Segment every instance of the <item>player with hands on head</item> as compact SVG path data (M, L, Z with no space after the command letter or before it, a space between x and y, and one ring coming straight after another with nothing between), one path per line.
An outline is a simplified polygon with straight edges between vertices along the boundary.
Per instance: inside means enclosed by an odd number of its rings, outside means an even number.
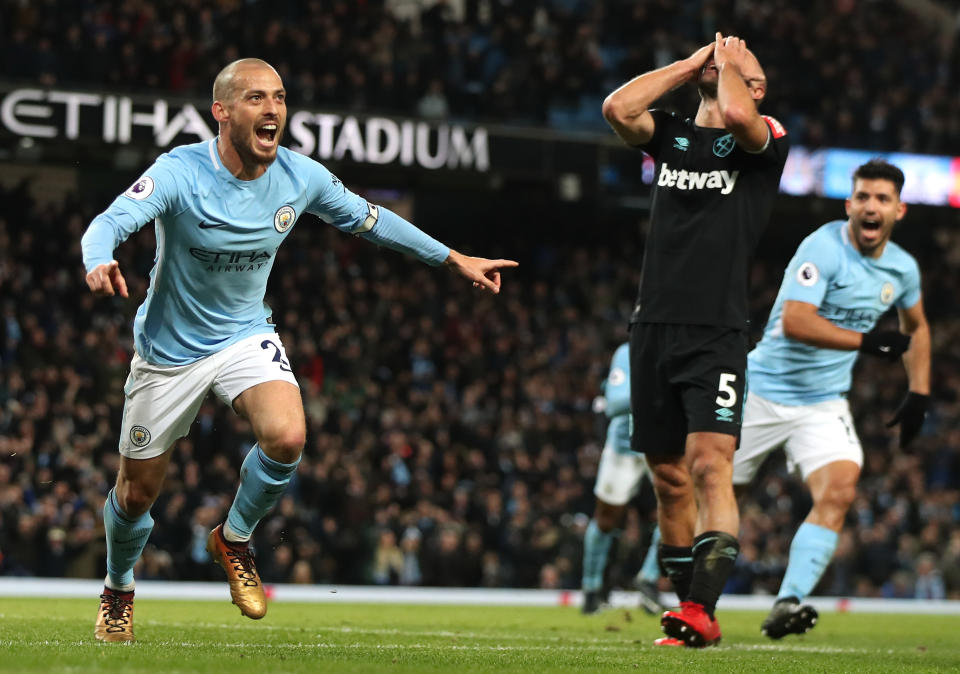
M630 321L631 404L634 423L632 449L644 453L653 476L661 535L660 561L680 600L680 610L664 612L660 623L667 636L654 642L658 645L700 647L718 642L722 636L715 615L716 603L737 559L739 518L732 485L732 462L740 430L748 341L748 287L751 256L768 221L789 148L787 133L776 119L759 115L758 106L766 94L767 80L758 59L739 38L717 34L715 40L684 59L636 77L610 94L603 103L603 114L617 135L627 144L648 152L656 162L649 232L646 241L638 299ZM697 86L701 100L694 119L650 107L669 91L688 82Z
M350 191L319 162L279 146L286 122L286 93L276 69L260 59L241 59L226 66L214 81L212 110L220 135L209 141L180 146L165 154L91 223L81 240L87 285L95 295L128 297L128 288L113 253L118 245L149 222L156 222L157 253L147 294L134 319L135 351L126 385L120 442L120 470L103 508L107 545L107 575L95 626L98 641L133 641L133 570L154 525L149 511L160 491L175 440L186 435L208 390L250 423L256 442L243 461L240 485L224 522L208 534L207 551L226 573L233 602L250 618L259 619L266 613L266 599L249 541L257 524L280 499L301 458L306 433L302 397L293 371L263 299L276 252L303 212L312 213L342 231L435 265L445 264L483 290L498 293L501 286L500 269L518 266L516 262L467 256L452 250L384 207L373 205Z
M899 197L905 178L900 169L882 160L871 160L854 171L851 196L845 202L848 219L826 223L804 239L788 266L762 338L747 360L750 391L746 399L741 444L734 461L734 484L742 492L770 452L783 446L789 469L797 471L810 489L814 505L792 540L788 565L775 605L762 626L762 632L773 639L810 630L818 619L814 607L800 603L812 592L833 555L847 511L855 497L863 456L846 397L858 352L888 360L903 358L910 389L889 425L900 424L899 447L906 447L920 431L930 403L930 331L923 309L919 268L914 258L890 239L895 224L905 216L906 206ZM872 331L882 315L893 306L899 314L900 331Z

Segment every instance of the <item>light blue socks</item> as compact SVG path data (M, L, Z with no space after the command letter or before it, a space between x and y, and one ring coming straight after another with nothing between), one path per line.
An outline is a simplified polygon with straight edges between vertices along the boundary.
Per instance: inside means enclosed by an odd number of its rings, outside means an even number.
M154 521L148 512L136 518L131 518L120 507L117 501L114 488L110 491L104 504L103 515L106 533L107 551L107 576L104 583L112 589L126 592L133 591L134 587L133 567L140 556L154 526Z
M638 576L639 581L656 584L660 577L660 571L658 557L658 552L659 544L661 539L659 526L657 525L654 530L651 538L651 542Z
M605 533L599 529L595 519L591 519L586 531L584 541L584 552L582 586L582 592L600 591L603 583L603 574L610 548L614 535L613 531Z
M229 511L224 528L224 535L227 540L237 542L248 541L258 523L276 504L283 494L301 459L291 464L285 464L269 459L257 443L247 455L242 465L240 484L233 503Z
M802 600L812 592L830 561L837 545L838 533L826 528L804 522L798 529L791 544L787 569L777 599L792 597Z

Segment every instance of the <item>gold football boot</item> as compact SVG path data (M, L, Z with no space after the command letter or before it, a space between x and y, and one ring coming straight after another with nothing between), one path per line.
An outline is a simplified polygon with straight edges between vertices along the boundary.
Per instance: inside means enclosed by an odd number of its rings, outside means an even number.
M254 619L260 619L265 615L267 607L265 595L249 543L235 544L224 540L221 523L209 535L206 548L213 561L225 570L233 603L237 605L245 616Z
M133 592L127 593L118 592L105 587L104 593L100 595L100 605L95 626L95 636L97 640L108 642L131 642L135 640L133 629Z

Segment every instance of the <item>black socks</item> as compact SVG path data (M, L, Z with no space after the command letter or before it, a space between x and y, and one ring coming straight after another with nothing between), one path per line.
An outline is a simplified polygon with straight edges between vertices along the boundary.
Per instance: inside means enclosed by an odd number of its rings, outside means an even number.
M689 585L689 596L680 598L701 604L710 617L713 617L717 601L727 580L733 571L739 551L739 544L736 538L728 533L717 531L709 531L701 534L695 538L693 546L692 579Z

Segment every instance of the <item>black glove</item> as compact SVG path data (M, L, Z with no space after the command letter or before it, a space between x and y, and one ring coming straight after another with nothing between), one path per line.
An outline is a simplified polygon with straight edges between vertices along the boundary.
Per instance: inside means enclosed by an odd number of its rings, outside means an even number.
M897 331L875 331L863 334L862 342L858 350L864 353L884 358L891 361L895 361L909 348L911 337Z
M908 392L895 413L894 417L887 424L888 429L900 423L900 448L906 448L920 431L930 406L930 396L913 392Z

